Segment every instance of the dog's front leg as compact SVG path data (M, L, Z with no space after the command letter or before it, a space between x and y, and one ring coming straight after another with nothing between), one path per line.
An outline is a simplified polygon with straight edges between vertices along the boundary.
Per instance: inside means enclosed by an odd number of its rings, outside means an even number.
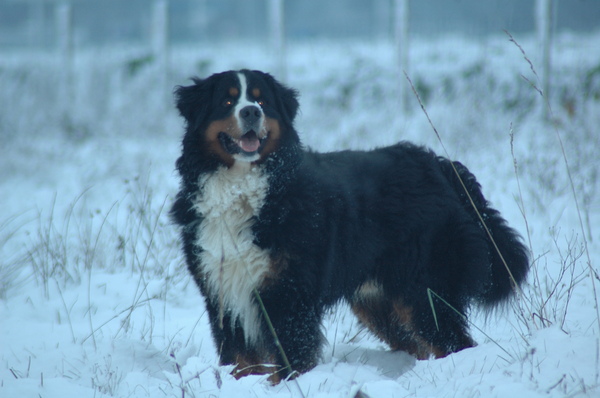
M315 294L303 289L302 283L297 281L280 279L277 283L259 291L261 301L264 305L263 322L263 334L270 333L264 339L269 342L268 351L272 352L277 359L277 364L281 366L280 375L284 378L308 371L316 365L321 353L322 344L324 339L320 329L322 313Z

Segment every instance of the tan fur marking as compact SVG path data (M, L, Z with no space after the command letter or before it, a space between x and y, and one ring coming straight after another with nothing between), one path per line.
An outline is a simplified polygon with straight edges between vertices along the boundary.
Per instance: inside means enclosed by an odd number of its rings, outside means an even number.
M390 302L386 297L380 285L373 281L367 281L356 290L352 302L352 310L359 320L374 334L389 345L392 351L404 351L414 356L418 359L428 359L432 355L438 358L448 355L445 351L428 343L424 338L420 336L413 320L413 309L399 298Z
M237 124L236 117L230 116L224 119L213 121L208 127L206 133L207 142L208 141L218 140L218 134L221 132L225 132L233 138L238 139L242 134Z
M353 296L351 308L353 312L363 325L364 325L374 334L383 341L391 345L389 334L382 328L382 323L388 324L391 310L390 304L385 298L382 287L376 281L368 280L357 288Z
M358 288L355 293L355 297L359 300L380 299L383 294L382 289L380 285L373 281L367 281Z
M361 304L354 304L351 308L355 315L363 325L367 327L368 330L381 340L389 344L388 337L385 333L384 334L374 321L372 313L372 309L365 305Z
M399 299L394 302L394 311L397 318L401 323L407 326L411 326L412 330L412 308L403 304L402 300Z
M236 87L231 87L229 90L229 92L230 96L235 97L237 98L239 94L239 89Z
M279 373L279 366L271 364L275 363L274 358L262 359L255 353L244 352L246 353L236 355L236 366L231 374L237 379L241 378L248 375L270 375L269 380L274 386L281 381L281 377Z
M413 318L412 307L405 305L401 299L396 299L393 304L395 317L407 331L411 332L411 344L404 344L400 347L394 348L401 350L406 351L418 359L427 359L432 355L436 358L440 358L448 355L445 351L431 344L418 334L413 322Z
M209 124L208 128L206 130L204 138L212 152L221 158L224 163L229 167L231 167L235 161L232 155L226 152L219 141L219 133L223 132L234 138L240 137L241 133L237 125L237 122L233 116L228 117L228 118L215 121Z
M255 163L259 164L266 159L269 154L279 149L280 145L281 130L279 122L275 119L267 117L265 117L265 126L268 133L268 137L264 147L260 153L260 159Z
M288 268L289 258L286 254L282 254L275 257L271 256L269 268L265 275L262 283L259 289L263 289L272 285L276 284L281 273Z
M258 99L260 97L261 93L260 89L258 88L254 88L252 91L252 96L253 94L254 98Z

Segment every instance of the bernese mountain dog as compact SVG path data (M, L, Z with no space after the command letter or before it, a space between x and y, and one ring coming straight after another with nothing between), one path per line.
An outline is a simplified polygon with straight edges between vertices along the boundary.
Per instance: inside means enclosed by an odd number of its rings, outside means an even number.
M348 303L359 321L394 350L404 350L419 359L444 356L475 345L468 332L466 315L473 304L488 309L508 298L525 278L529 267L528 252L520 237L486 201L474 176L461 164L436 155L431 150L406 142L373 150L318 153L305 149L293 124L299 106L297 92L261 71L241 70L215 74L205 79L194 78L192 85L175 88L176 105L186 124L181 155L175 165L181 177L181 186L170 214L180 228L187 265L203 296L221 365L234 365L233 375L269 374L272 382L310 370L318 363L324 339L320 326L325 311L343 300Z

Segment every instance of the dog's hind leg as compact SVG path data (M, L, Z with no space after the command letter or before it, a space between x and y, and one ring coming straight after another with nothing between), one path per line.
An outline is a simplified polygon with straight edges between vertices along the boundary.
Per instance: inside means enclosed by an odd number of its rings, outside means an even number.
M436 358L444 357L450 353L476 345L466 330L466 326L459 314L453 314L446 309L438 309L437 318L441 329L437 329L432 309L426 302L426 297L421 304L408 304L402 297L391 298L385 294L382 286L373 281L368 281L357 289L351 301L351 308L360 321L373 333L388 345L393 350L405 351L419 359L427 359L432 356Z
M404 351L420 359L426 359L432 354L433 348L428 346L423 339L416 335L412 320L412 308L403 305L401 299L392 300L386 296L382 286L375 281L370 280L361 285L356 291L350 303L352 310L362 324L383 341L394 351Z
M432 354L437 358L444 357L451 353L475 346L476 344L469 334L467 326L467 320L464 308L453 302L453 300L443 301L433 296L431 302L428 298L416 304L412 308L412 316L411 323L416 335L426 344L432 348Z

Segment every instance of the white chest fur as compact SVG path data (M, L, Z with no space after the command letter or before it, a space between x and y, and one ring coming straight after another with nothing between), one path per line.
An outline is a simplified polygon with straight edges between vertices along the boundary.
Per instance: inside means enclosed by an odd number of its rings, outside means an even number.
M267 177L260 168L245 162L236 162L232 168L221 168L212 174L202 177L200 184L202 193L195 204L195 209L204 216L199 228L197 245L202 248L201 260L202 270L208 283L208 289L213 298L218 298L224 309L231 312L232 321L239 320L244 329L246 341L255 341L259 336L260 315L253 299L253 291L261 282L269 267L269 254L253 244L254 237L252 231L253 217L257 216L264 202L268 186Z

